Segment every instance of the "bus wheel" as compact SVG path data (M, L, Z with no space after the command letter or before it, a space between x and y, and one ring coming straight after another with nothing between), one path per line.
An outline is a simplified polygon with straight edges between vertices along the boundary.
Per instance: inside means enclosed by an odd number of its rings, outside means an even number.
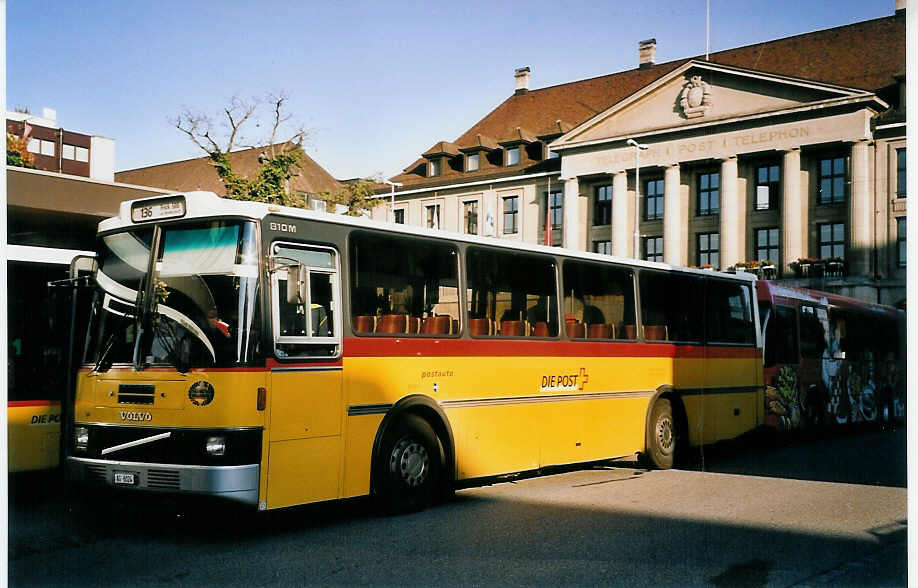
M381 474L379 480L379 494L384 506L392 512L412 512L421 510L431 503L438 491L441 481L443 469L440 444L433 430L425 420L415 415L408 415L395 424L386 435L381 447L379 466Z
M673 467L678 440L678 434L670 400L666 398L660 398L654 404L646 437L646 444L645 461L651 466L658 469L669 469Z

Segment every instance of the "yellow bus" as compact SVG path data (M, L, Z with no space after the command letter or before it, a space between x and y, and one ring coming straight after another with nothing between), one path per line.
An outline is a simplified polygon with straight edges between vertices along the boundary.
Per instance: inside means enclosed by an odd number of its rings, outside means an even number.
M175 492L220 497L264 509L374 494L395 510L420 509L451 489L554 465L584 463L640 453L654 467L669 468L686 447L739 436L763 423L762 349L753 277L736 276L483 237L456 234L266 204L234 201L199 192L122 203L119 216L100 223L95 289L84 363L78 374L68 464L73 479L133 491Z

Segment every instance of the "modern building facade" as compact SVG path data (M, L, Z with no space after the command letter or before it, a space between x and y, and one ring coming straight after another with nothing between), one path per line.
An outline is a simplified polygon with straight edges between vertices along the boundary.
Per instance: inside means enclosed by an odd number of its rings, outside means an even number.
M115 157L115 140L100 136L88 135L64 129L58 125L56 110L44 107L42 117L25 112L7 112L6 121L7 133L27 139L27 151L33 155L35 169L112 182L114 179Z
M394 205L374 208L373 217L444 229L684 265L721 269L765 266L765 275L883 303L905 303L905 9L901 7L891 16L696 57L654 64L655 39L641 42L637 69L542 89L529 90L529 67L515 71L516 92L455 141L439 141L395 178Z

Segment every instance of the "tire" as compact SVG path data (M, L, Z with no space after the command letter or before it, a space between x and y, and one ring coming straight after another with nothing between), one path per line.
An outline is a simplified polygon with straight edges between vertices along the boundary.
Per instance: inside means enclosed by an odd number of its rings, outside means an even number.
M676 451L679 441L679 432L673 415L672 404L668 398L660 398L653 405L646 435L645 462L650 466L656 469L671 469L675 463Z
M384 509L394 513L416 512L430 505L441 493L443 474L443 453L440 442L430 425L423 419L415 415L407 415L394 424L386 433L381 444L376 466L379 473L378 482L378 495Z

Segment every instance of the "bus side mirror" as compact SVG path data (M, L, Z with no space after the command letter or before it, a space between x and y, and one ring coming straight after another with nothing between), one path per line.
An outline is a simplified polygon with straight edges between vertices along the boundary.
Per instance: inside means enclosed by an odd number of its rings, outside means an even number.
M92 275L97 271L98 262L95 256L85 255L77 255L72 260L70 266L70 278L72 279L77 278L88 273Z
M306 280L308 273L304 267L298 263L287 267L287 272L288 276L287 280L286 293L287 303L292 304L305 304L307 297L306 284Z

